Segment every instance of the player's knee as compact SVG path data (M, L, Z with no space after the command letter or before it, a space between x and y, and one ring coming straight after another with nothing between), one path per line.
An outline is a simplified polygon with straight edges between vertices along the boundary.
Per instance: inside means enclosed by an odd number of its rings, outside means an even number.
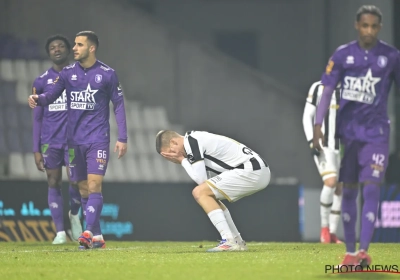
M338 183L335 190L335 195L339 196L342 195L343 189L343 185L339 183Z
M61 179L58 178L54 176L48 176L48 184L50 188L61 188Z
M333 188L336 187L337 183L337 177L335 176L336 177L331 177L324 180L324 184L325 186Z
M94 193L101 193L102 189L102 187L101 183L100 183L96 181L92 180L93 181L88 181L88 192L89 194Z
M195 187L192 192L192 194L195 200L197 201L203 197L207 196L208 195L204 188L204 185L200 185L196 187Z

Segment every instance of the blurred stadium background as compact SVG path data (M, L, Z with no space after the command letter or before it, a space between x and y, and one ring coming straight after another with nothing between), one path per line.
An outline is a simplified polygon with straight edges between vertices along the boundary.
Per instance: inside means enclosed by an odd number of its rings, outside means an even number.
M273 175L273 183L269 188L289 187L296 194L294 220L302 240L317 240L319 235L319 197L321 182L305 140L301 118L308 89L313 82L319 79L329 57L338 46L357 37L353 25L357 9L364 4L377 4L384 16L380 38L400 48L400 6L397 1L381 0L169 0L77 0L61 1L39 0L0 0L0 123L0 218L6 219L6 207L14 208L16 217L23 202L29 209L29 196L37 206L46 200L45 175L36 170L32 153L32 122L27 100L33 80L51 66L44 49L44 42L48 36L58 33L67 35L72 42L76 33L83 30L94 30L100 38L100 46L97 57L116 70L124 88L129 136L127 155L119 161L112 155L105 179L105 188L138 199L136 191L147 185L150 192L159 187L189 186L178 191L187 193L190 200L191 181L182 168L165 162L154 151L154 136L158 130L169 128L183 133L187 130L205 130L236 138L258 152L269 162ZM392 95L389 107L393 128L391 151L395 152L400 143L398 132L400 98ZM259 203L270 204L272 199L282 206L278 211L286 212L289 201L284 191L268 197ZM19 193L33 185L37 187L38 193L33 192L23 201L14 202L16 189ZM116 121L111 117L112 145L116 142ZM128 211L137 212L143 211L132 202ZM169 199L158 210L166 207L175 201ZM130 189L121 193L118 189L119 184ZM152 203L152 196L144 196L146 204ZM115 197L114 205L120 205L119 197ZM271 219L280 219L276 211ZM264 213L267 220L273 213ZM128 215L125 219L136 221ZM241 200L234 207L240 208ZM157 198L159 205L164 201ZM193 211L201 211L194 206Z

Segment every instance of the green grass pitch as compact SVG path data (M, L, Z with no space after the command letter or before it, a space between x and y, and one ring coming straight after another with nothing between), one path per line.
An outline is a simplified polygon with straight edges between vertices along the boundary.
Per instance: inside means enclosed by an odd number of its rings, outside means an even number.
M400 274L375 273L329 274L325 273L325 265L334 265L339 264L345 251L344 245L309 243L248 243L249 251L241 252L206 253L205 250L217 244L212 242L107 242L107 249L88 250L80 251L76 243L70 243L63 245L53 245L46 243L2 243L0 245L0 279L4 280L23 279L54 279L59 280L66 279L79 280L116 279L114 280L127 279L133 280L140 279L186 279L190 280L201 279L207 280L216 279L220 280L225 279L335 279L400 279ZM375 244L371 245L370 252L374 264L398 265L400 271L400 244Z

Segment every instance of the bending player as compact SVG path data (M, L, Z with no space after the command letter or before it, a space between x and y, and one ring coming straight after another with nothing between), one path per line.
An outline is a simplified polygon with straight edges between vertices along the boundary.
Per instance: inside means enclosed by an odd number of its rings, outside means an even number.
M67 127L67 136L69 151L69 166L72 180L77 181L82 197L81 202L86 221L86 229L78 239L82 249L99 248L104 248L105 244L100 227L100 215L103 207L102 184L109 160L110 130L109 117L110 111L109 106L110 100L113 104L118 128L118 140L115 146L114 152L119 151L118 158L122 157L127 151L127 137L126 120L123 95L116 73L112 68L97 60L95 55L99 45L98 35L91 31L81 31L76 36L73 49L76 62L64 68L54 82L54 86L50 88L47 92L40 95L30 95L29 104L31 108L48 105L61 96L62 92L66 90L68 108Z
M208 250L208 252L234 251L247 250L246 245L235 225L228 210L221 200L226 199L230 202L234 202L244 197L255 193L263 189L270 183L270 169L263 159L256 153L241 143L226 137L202 131L194 131L188 132L183 136L174 131L164 130L158 133L156 137L156 151L166 159L177 164L181 164L192 179L198 184L192 191L193 197L206 213L213 224L221 235L221 242L214 248ZM207 179L207 171L213 172L217 176Z
M339 145L339 140L335 137L336 121L336 113L340 98L340 89L336 89L334 94L331 99L329 113L325 118L322 127L324 134L325 144L321 152L314 154L314 159L324 184L320 196L320 206L321 226L320 241L323 243L342 243L336 236L337 227L339 222L342 196L341 195L341 185L337 183L337 175L340 164ZM312 144L313 140L313 126L316 110L320 100L323 88L321 82L316 82L310 87L303 114L303 125L306 137L311 149L315 151Z
M67 137L66 133L67 127L67 111L66 96L65 92L53 103L46 106L38 106L33 111L33 150L37 169L47 174L48 188L48 202L52 218L56 228L57 234L52 244L62 244L67 242L66 234L64 230L63 207L63 201L61 189L62 181L62 166L66 166L69 181L70 209L69 215L71 224L72 238L76 241L82 232L82 226L78 214L81 203L81 197L76 183L72 183L69 177ZM58 76L60 71L69 64L68 57L72 48L67 38L61 35L56 35L48 38L45 47L46 51L54 65L40 76L35 79L32 89L32 94L35 95L48 91Z
M341 82L342 92L337 121L337 134L340 138L343 153L341 164L339 181L344 183L343 191L342 211L346 248L347 252L341 265L349 265L360 264L364 266L371 263L371 259L367 252L373 235L380 194L380 185L384 178L388 158L390 126L387 111L388 96L393 79L400 86L400 54L398 50L382 41L378 40L377 37L382 25L382 14L376 6L363 6L357 11L355 26L358 32L358 40L339 47L331 57L322 78L322 83L324 87L320 103L317 109L313 143L316 150L322 150L319 143L323 138L321 127L323 120L327 113L331 98L336 86ZM356 252L356 233L355 228L357 217L357 205L356 201L359 183L363 184L363 194L364 202L362 210L360 243L358 252Z

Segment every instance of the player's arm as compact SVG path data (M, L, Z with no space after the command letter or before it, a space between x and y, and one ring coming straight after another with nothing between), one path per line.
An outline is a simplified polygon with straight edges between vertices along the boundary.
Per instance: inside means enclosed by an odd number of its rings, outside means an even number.
M200 160L194 163L190 163L189 159L186 158L182 160L181 164L184 168L193 181L194 181L199 185L203 183L207 180L207 174L205 165L204 160Z
M316 104L318 95L318 91L321 86L322 85L318 82L313 84L310 89L307 97L306 102L303 113L303 127L307 141L312 148L313 134L313 124L315 116L316 110Z
M328 111L332 96L340 79L341 79L343 70L338 52L335 52L329 61L325 72L322 76L321 80L324 87L321 97L321 99L317 107L315 119L313 141L313 147L319 151L321 150L320 141L323 140L323 135L321 129L322 123Z
M397 51L396 56L394 68L394 79L397 86L400 91L400 51Z
M44 168L44 164L41 152L41 134L42 124L44 109L42 106L39 106L33 109L33 150L35 162L38 170L42 171L46 170ZM33 84L32 91L32 95L37 95L42 93L42 87L38 80L36 79Z
M115 147L114 152L119 151L118 158L122 157L126 153L127 149L127 131L126 116L122 88L118 80L118 77L114 71L111 78L110 90L111 94L111 102L113 103L114 111L115 116L118 129L118 140Z
M199 185L203 183L207 180L207 174L205 165L204 160L204 148L196 137L192 136L193 134L187 136L187 140L185 143L185 149L187 152L187 157L182 160L181 164L185 169L189 176ZM194 133L199 134L199 131ZM196 135L199 136L201 135Z
M59 76L57 77L53 83L53 84L48 92L36 96L32 94L29 98L29 104L31 108L35 108L37 106L44 106L48 105L52 103L58 98L61 96L65 88L65 81L63 77L63 71L61 71Z

